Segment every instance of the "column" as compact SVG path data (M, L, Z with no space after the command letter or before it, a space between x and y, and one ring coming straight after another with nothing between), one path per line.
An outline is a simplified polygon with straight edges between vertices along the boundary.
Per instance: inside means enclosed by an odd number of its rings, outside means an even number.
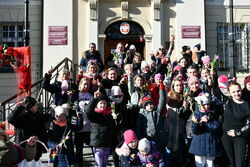
M88 39L89 37L89 43L93 42L96 43L98 49L98 0L89 0L89 6L90 14L89 25L88 23L89 27L89 34Z
M152 0L151 4L152 8L152 17L153 15L152 22L152 49L155 50L161 45L163 44L162 29L162 13L163 9L162 5L161 0Z

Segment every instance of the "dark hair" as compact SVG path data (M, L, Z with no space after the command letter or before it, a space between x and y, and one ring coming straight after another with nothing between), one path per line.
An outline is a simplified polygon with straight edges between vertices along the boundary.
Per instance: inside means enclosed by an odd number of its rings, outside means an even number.
M227 88L229 92L230 87L233 86L239 86L240 89L242 89L240 84L238 82L234 81L230 81Z
M92 41L89 45L89 47L92 45L96 46L97 45L93 42Z
M37 103L36 99L30 96L27 96L24 100L25 105L25 109L28 110L29 110Z
M184 57L180 58L180 60L178 61L180 64L181 60L185 59L186 61L188 60Z
M197 68L193 65L190 65L187 70L192 69L194 69L198 72Z
M137 78L141 78L143 80L143 84L145 84L145 80L143 76L138 74L136 75L135 75L133 79L134 79L134 84L135 82L135 81Z

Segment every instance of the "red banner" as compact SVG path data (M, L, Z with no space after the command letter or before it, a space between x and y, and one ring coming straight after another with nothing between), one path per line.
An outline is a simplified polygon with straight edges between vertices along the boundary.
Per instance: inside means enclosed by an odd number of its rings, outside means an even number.
M182 26L181 29L182 35L182 39L189 38L201 38L200 26Z

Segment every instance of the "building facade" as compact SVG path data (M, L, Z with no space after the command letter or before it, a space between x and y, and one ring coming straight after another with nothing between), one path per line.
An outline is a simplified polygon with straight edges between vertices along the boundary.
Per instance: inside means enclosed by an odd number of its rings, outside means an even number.
M24 41L23 43L24 35L24 20L25 12L24 7L25 5L24 0L0 0L0 45L6 44L9 46L15 47L24 46ZM41 78L42 70L41 71L42 63L41 65L42 51L42 34L41 36L42 30L42 5L41 0L29 0L29 11L30 39L31 53L32 55L31 59L32 81L33 83ZM4 68L0 61L0 102L10 97L17 93L17 84L18 76L14 73L12 69Z
M125 44L134 44L139 52L147 59L152 51L156 51L160 45L168 48L172 34L175 36L175 44L173 54L174 59L180 58L181 47L186 44L192 48L196 44L201 43L201 49L206 50L208 55L212 57L217 53L220 57L220 69L226 72L230 68L229 51L230 42L229 39L229 27L230 15L229 0L43 0L30 0L30 25L32 56L32 75L34 80L39 78L53 66L59 63L63 58L67 57L76 62L80 61L83 51L88 48L89 43L93 42L97 44L97 48L101 53L104 61L110 53L111 49L115 49L117 43L122 42ZM250 0L234 0L234 8L236 68L240 71L237 76L243 76L249 73L249 52L250 48L249 33L250 29L249 25L250 21ZM4 17L0 17L0 24L11 22L23 22L24 18L24 5L23 1L17 0L6 1L0 0L1 6L0 14ZM11 85L5 85L0 82L0 93L3 88L11 88ZM8 77L9 73L0 73L0 80ZM0 43L4 42L3 37L0 36ZM3 36L3 29L0 34ZM13 75L13 84L15 78Z

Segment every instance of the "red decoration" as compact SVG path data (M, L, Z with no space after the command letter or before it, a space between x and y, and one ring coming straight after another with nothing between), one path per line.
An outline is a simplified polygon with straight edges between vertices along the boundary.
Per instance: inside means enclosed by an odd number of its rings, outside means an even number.
M15 71L19 76L16 78L21 78L17 80L18 84L18 89L25 92L25 96L31 95L31 65L30 67L31 62L31 58L30 47L17 47L13 48L13 47L0 46L0 61L2 61L4 65L8 66L12 66Z

